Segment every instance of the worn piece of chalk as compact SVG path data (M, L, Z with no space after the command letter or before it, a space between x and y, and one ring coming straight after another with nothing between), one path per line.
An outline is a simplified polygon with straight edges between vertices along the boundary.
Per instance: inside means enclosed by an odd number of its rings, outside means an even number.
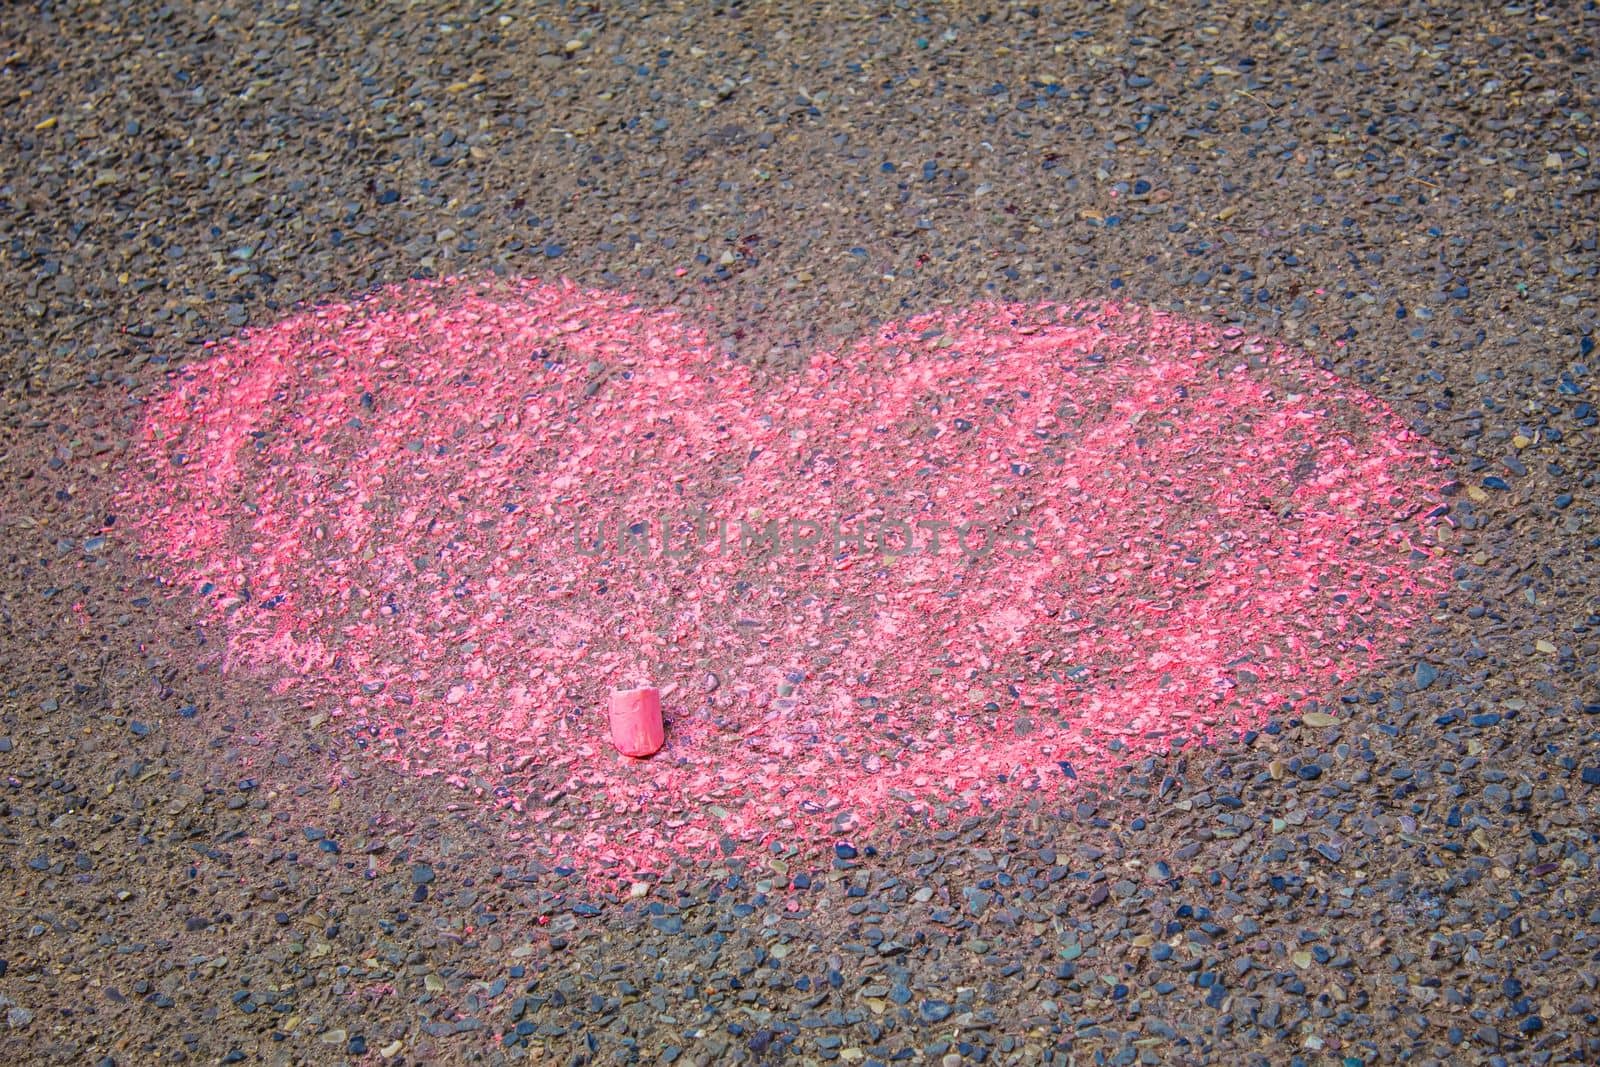
M613 744L625 755L637 758L647 757L660 750L664 742L664 729L660 705L660 690L654 687L643 687L635 689L613 691L610 699L609 720Z

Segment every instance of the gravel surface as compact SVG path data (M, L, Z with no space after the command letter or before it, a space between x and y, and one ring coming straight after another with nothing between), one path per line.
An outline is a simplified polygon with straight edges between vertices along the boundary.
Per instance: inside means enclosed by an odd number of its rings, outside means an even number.
M65 4L3 9L0 407L0 821L7 920L0 930L0 1058L19 1063L313 1062L1572 1063L1600 1061L1600 707L1594 295L1599 281L1594 4L1386 12L1336 3L1289 8L1078 11L1041 5L569 7ZM148 473L136 444L148 403L212 340L381 285L443 275L566 278L712 323L707 344L774 378L889 323L985 301L1118 301L1283 339L1392 410L1451 460L1447 582L1398 654L1328 684L1314 705L1214 744L1147 756L1122 773L877 830L826 851L794 845L705 854L609 885L540 858L541 825L438 778L397 772L315 698L257 672L219 669L225 636L167 586L116 510L123 486Z

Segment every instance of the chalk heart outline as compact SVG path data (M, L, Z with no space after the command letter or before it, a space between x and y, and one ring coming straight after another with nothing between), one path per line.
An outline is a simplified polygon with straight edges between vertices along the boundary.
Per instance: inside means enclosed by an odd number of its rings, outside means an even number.
M226 662L310 690L338 726L379 756L521 812L530 849L555 861L628 872L778 841L825 843L906 814L942 821L1013 801L1055 803L1070 785L1191 739L1222 736L1322 697L1402 648L1442 564L1427 530L1440 498L1442 461L1386 408L1285 345L1154 311L1108 306L981 304L892 323L787 375L762 378L718 351L706 330L675 310L642 308L626 294L529 279L415 283L316 308L215 346L148 405L140 466L125 488L140 538L174 588L225 634ZM661 521L699 512L760 531L771 521L908 520L923 550L905 555L835 541L771 556L706 541L673 559L660 550ZM668 746L650 761L625 760L608 746L603 712L608 689L647 682L667 686ZM1030 531L979 556L929 542L942 521ZM591 550L597 524L643 521L647 551Z

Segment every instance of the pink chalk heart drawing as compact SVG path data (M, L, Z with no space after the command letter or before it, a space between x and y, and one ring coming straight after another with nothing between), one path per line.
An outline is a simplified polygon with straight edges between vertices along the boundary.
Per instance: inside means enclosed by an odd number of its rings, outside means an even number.
M140 464L123 491L144 549L226 645L226 663L302 689L372 754L521 812L532 850L554 861L631 872L775 841L820 844L900 818L939 820L1063 789L1184 741L1225 736L1322 698L1402 649L1444 564L1428 533L1446 478L1441 460L1386 408L1282 344L1144 309L984 304L887 325L788 374L762 377L719 351L703 329L675 311L640 308L626 294L531 280L411 284L309 310L217 346L148 405ZM612 690L659 686L666 745L647 760L619 754L606 724Z

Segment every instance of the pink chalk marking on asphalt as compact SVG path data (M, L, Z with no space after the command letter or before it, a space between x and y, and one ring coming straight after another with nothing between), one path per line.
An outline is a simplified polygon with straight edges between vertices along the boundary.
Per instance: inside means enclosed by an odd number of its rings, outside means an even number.
M1334 692L1403 646L1442 570L1427 524L1444 479L1441 461L1381 403L1313 367L1303 353L1274 342L1144 309L984 304L898 322L769 383L715 352L703 329L674 311L642 309L625 294L531 281L418 283L311 310L221 344L149 405L140 465L124 490L145 550L226 634L228 664L306 688L378 756L522 812L544 856L628 872L771 840L820 844L879 823L1060 789L1188 740L1222 736ZM596 530L681 516L700 506L728 523L879 518L1030 529L1037 553L1016 541L974 559L952 549L887 558L876 544L833 543L768 559L708 540L688 554L580 550ZM610 690L645 677L664 690L666 746L648 761L615 751L605 720Z

